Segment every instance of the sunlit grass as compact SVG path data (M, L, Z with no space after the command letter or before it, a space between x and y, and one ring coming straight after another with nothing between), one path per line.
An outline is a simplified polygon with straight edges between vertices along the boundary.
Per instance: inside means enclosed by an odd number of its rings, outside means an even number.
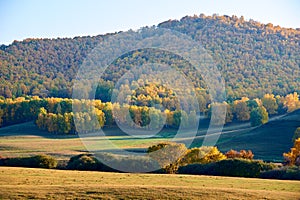
M48 198L100 198L145 199L197 199L201 198L206 199L300 199L300 181L294 181L271 180L223 177L178 175L142 174L109 173L101 172L71 171L38 169L20 168L0 167L1 184L0 191L0 199L37 198L37 199Z

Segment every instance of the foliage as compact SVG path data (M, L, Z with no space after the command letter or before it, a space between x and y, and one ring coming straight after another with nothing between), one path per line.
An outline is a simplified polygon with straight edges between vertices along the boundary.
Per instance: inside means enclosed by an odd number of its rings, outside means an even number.
M90 170L95 171L118 172L123 172L113 168L109 167L111 166L118 166L125 170L129 172L133 172L146 171L157 168L154 163L149 159L131 156L124 156L107 153L101 153L96 155L92 154L82 154L75 156L71 157L68 163L67 168L67 169L76 170Z
M235 119L239 121L248 121L250 118L250 110L247 104L248 98L243 97L241 100L238 100L234 101L233 109L235 114Z
M266 109L262 106L260 107L258 107L252 110L250 114L250 118L251 126L258 126L264 124L268 122L268 113Z
M76 170L99 170L99 161L91 154L79 154L81 155L74 156L70 158L69 163L68 161L67 169Z
M240 152L236 151L231 149L231 150L225 153L225 155L226 157L231 159L238 158L248 159L252 160L254 156L254 155L251 150L245 151L247 150L240 150Z
M294 145L291 149L290 152L286 153L283 154L285 161L287 165L295 165L300 166L300 138L299 138L295 140Z
M212 119L212 124L215 125L222 125L226 123L232 122L233 118L233 115L231 107L228 103L224 102L222 103L213 103L209 105L208 118ZM215 113L213 117L212 115L212 109L215 109ZM222 116L226 116L225 118L225 122ZM214 117L213 119L211 118ZM226 111L226 115L225 113Z
M20 158L8 158L2 159L3 161L3 165L8 166L26 167L41 168L46 168L50 169L52 168L56 168L57 164L57 160L53 157L48 155L38 155L36 156Z
M205 164L215 162L222 160L227 158L215 147L204 147L189 149L186 148L184 144L171 143L167 142L168 143L160 143L149 147L147 151L150 157L158 162L161 167L165 172L170 173L176 173L179 167L190 164L197 163Z
M221 160L226 159L226 156L221 153L217 148L218 147L201 147L199 148L194 148L187 150L187 151L183 158L179 162L181 166L184 165L192 164L197 163L205 164L213 162L216 162Z
M262 99L261 98L262 104L263 106L270 115L277 114L278 105L274 96L274 94L265 94Z
M156 161L159 164L160 168L164 169L167 173L174 173L177 171L179 163L181 158L186 154L187 150L186 146L184 144L180 144L171 142L164 142L149 147L147 151L149 157Z
M178 169L178 173L183 174L189 174L210 175L227 176L248 177L259 177L260 173L266 164L260 161L244 159L225 159L227 160L222 160L217 162L206 164L194 164L183 166Z
M107 102L105 103L99 100L56 98L42 98L35 96L31 97L24 97L0 99L0 126L5 126L35 120L39 128L56 133L73 134L77 132L73 120L80 124L81 132L88 132L96 130L105 125L112 126L115 122L122 123L130 127L138 128L155 129L162 127L182 128L186 129L197 126L197 114L193 107L188 114L183 110L171 110L162 108L158 109L154 107L132 105ZM266 123L268 113L262 105L262 101L258 98L254 99L244 98L235 100L231 103L224 102L220 103L215 102L211 104L206 105L208 110L208 117L211 118L211 109L215 106L220 108L214 118L213 122L217 124L223 124L225 120L220 117L227 109L226 114L225 123L229 123L233 121L247 121L251 119L252 125L257 124ZM299 98L297 93L293 93L285 96L276 95L276 103L278 106L278 113L282 114L288 111L292 111L300 108ZM74 116L73 108L78 111ZM130 119L128 119L128 109L130 113Z
M295 110L300 108L299 94L298 96L297 92L293 92L295 93L288 94L285 98L284 105L287 109L287 112L291 112Z
M298 166L288 166L290 167L285 167L277 169L275 169L267 171L261 172L260 177L260 178L275 179L292 180L300 180L300 167Z
M294 91L299 92L299 80L296 76L299 72L299 30L284 28L270 24L262 24L253 20L246 21L243 17L229 16L206 16L202 14L198 16L186 16L179 20L171 20L160 23L157 27L169 29L186 34L200 43L212 57L220 70L226 82L226 88L229 99L235 99L247 96L252 98L261 97L266 93L285 95ZM71 97L73 80L79 67L88 54L101 42L115 33L104 35L69 38L47 39L27 39L23 41L15 41L10 45L0 47L0 95L8 98L26 95L38 95L42 97L54 96L59 97ZM84 96L89 96L92 87L96 88L96 98L100 98L104 102L109 102L112 89L121 76L136 63L142 64L148 61L154 63L163 57L163 61L183 72L190 78L196 89L205 90L206 86L203 80L199 79L200 75L190 69L188 64L180 59L169 61L175 56L159 52L152 56L150 50L141 50L130 53L116 60L105 73L97 86L91 86L90 82L83 83L82 87L86 88ZM150 74L149 71L132 85L138 85L135 89L143 86ZM201 94L201 112L205 110L204 106L209 103L207 95ZM171 100L170 104L167 97L162 98L172 111L175 104ZM148 101L141 101L135 103L147 103L156 101L156 97Z

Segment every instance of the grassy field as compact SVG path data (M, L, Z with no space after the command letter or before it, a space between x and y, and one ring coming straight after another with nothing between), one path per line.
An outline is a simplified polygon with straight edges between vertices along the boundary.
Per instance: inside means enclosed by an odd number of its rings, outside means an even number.
M73 198L82 199L96 198L105 199L200 199L300 199L300 181L295 181L270 180L224 177L199 176L183 175L140 174L110 173L96 172L55 170L22 168L0 167L1 184L0 191L0 199L75 199Z
M43 131L39 130L32 122L25 123L11 126L0 128L0 155L3 157L21 157L34 155L39 154L48 154L54 156L59 159L69 159L71 156L87 152L86 148L79 137L75 135L57 135L53 134ZM111 136L107 136L105 139L102 137L93 137L89 139L92 141L97 141L98 148L103 150L107 149L107 140L109 140L113 143L120 148L129 149L135 149L146 148L150 145L166 139L159 138L139 139L133 139L128 136L112 136L113 135L118 135L118 133L113 134L113 131L119 131L113 128L107 131Z
M110 199L233 199L300 199L300 181L289 181L254 179L222 177L178 175L137 174L110 173L54 170L19 168L0 167L1 186L0 191L0 199L69 199L87 199L91 198ZM233 125L225 127L217 145L221 150L234 149L251 149L257 157L264 159L280 159L283 151L288 151L291 145L290 138L295 127L300 126L298 112L254 129L246 123ZM40 130L32 122L0 128L0 157L20 157L41 154L47 154L52 155L61 160L68 160L71 156L87 152L86 148L81 139L73 135L55 135ZM119 148L135 150L142 150L153 144L166 139L158 137L154 138L135 139L120 133L118 129L112 128L106 130L107 137L86 137L92 142L97 141L97 148L105 150L110 148L107 144L107 139ZM201 146L203 139L204 130L200 129L198 135L194 141L194 146ZM163 135L172 135L172 129ZM185 137L179 140L185 141Z
M248 149L252 150L256 158L270 161L281 162L283 158L282 155L283 152L288 152L292 145L291 139L294 131L300 124L300 111L295 112L272 121L258 128L251 128L249 123L233 124L224 127L223 132L218 141L217 146L223 153L231 149ZM57 135L40 130L31 122L21 124L0 128L0 156L7 157L18 157L29 156L43 153L52 155L61 160L68 160L71 156L87 152L87 150L81 139L74 135ZM152 138L143 138L137 139L120 132L118 128L109 128L105 130L106 137L88 137L84 140L90 142L90 148L94 145L96 150L115 150L107 144L108 139L116 147L123 149L137 151L145 151L146 148L161 141L169 140L172 137L164 139L160 137ZM202 144L207 125L203 123L198 132L198 136L194 139L193 146L200 147ZM166 129L161 132L162 135L172 136L177 131L170 129ZM176 142L183 142L192 138L179 138Z

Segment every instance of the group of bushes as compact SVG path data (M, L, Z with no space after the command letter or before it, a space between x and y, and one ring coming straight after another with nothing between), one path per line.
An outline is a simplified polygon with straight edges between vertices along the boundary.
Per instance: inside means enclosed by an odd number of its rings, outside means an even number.
M300 166L292 166L288 167L284 167L271 170L265 171L260 173L260 178L275 179L292 180L300 180Z
M261 161L257 160L252 160L237 158L234 159L228 159L206 164L192 164L180 167L178 170L178 173L183 174L207 175L227 176L242 177L259 177L262 171L271 170L275 168L274 164L265 163Z
M58 163L56 159L48 155L39 155L30 157L18 158L0 158L0 166L30 167L37 168L46 168L50 169L55 168L74 170L103 171L108 172L145 172L152 171L152 173L173 173L184 174L203 175L226 176L240 177L263 178L277 179L300 180L300 166L289 166L279 167L272 163L266 163L262 161L243 158L241 156L244 152L230 152L231 158L228 158L214 147L210 148L204 148L185 149L182 144L176 144L179 146L172 145L167 148L174 153L179 154L185 150L188 152L181 157L181 158L168 165L168 161L173 161L173 158L165 156L163 151L158 161L155 154L148 157L123 156L105 153L95 155L93 154L82 154L71 157L67 164L63 167L57 165ZM169 145L165 144L158 144L160 145L150 147L147 153L151 153L152 150L156 151ZM252 155L252 152L248 152L248 155ZM207 152L204 156L203 152ZM235 157L231 155L237 155Z
M206 147L187 149L184 144L170 143L159 143L148 148L149 159L144 159L127 156L118 156L110 154L97 154L96 156L91 154L84 154L72 157L67 165L67 169L78 170L90 170L114 172L119 172L123 170L112 169L104 164L111 166L122 166L125 171L139 172L146 171L151 171L151 169L156 169L153 173L173 173L184 174L205 175L228 176L241 177L285 179L291 179L300 180L300 168L287 166L281 167L272 163L267 163L260 160L253 160L253 153L250 151L245 151L243 150L239 152L232 150L223 155L216 147ZM105 161L105 164L102 163L98 160Z
M157 164L149 159L143 157L127 156L123 156L106 153L102 153L104 154L99 154L95 155L91 154L83 154L75 156L70 159L66 168L72 170L90 170L95 171L116 172L144 172L153 171L153 169L159 168Z
M35 156L28 157L6 158L0 158L0 165L5 166L24 167L41 168L45 168L49 169L56 168L58 163L56 159L51 156L47 155L37 155Z

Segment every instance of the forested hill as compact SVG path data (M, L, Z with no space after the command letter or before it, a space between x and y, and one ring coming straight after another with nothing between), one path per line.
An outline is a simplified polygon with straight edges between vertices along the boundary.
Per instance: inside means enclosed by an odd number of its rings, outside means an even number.
M241 17L231 16L201 16L185 17L180 20L170 20L159 24L158 27L166 28L185 33L201 43L201 44L213 58L223 75L226 82L228 96L234 98L243 96L254 97L260 97L266 93L271 93L283 95L295 91L300 92L300 29L288 29L270 24L262 24L253 20L247 21ZM20 96L26 94L44 96L70 97L71 93L72 80L75 76L78 68L81 64L88 53L101 41L107 37L108 34L91 37L84 37L49 39L27 39L21 42L17 41L8 46L2 45L0 48L0 95L5 97ZM116 73L108 73L105 81L109 80L110 87L120 74ZM114 69L114 72L123 71L120 69ZM115 65L121 68L123 65Z

